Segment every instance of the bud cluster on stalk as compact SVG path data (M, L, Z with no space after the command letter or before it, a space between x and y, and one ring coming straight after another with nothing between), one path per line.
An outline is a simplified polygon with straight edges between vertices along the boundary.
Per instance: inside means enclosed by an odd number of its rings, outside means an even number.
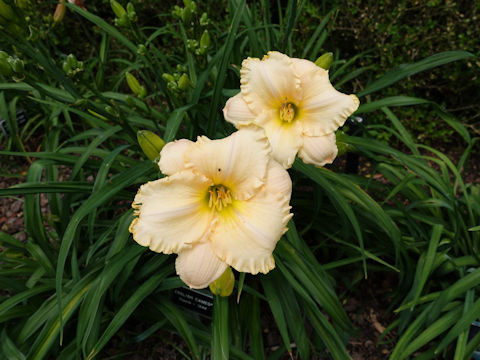
M184 6L185 7L181 7L177 5L175 5L173 10L172 11L172 15L177 18L182 20L183 23L186 24L190 23L191 20L193 15L197 13L197 6L195 2L191 0L183 0Z
M62 68L66 75L70 77L74 76L78 73L83 71L84 69L84 65L82 61L78 61L74 54L69 54L66 59L67 60L63 61Z
M178 93L185 92L188 88L192 86L190 79L187 73L187 69L185 66L178 64L176 70L173 74L164 73L162 76L163 80L165 80L167 84L167 88L171 91Z
M118 2L114 0L110 0L110 4L113 11L116 16L114 21L116 26L123 27L127 27L136 22L137 20L137 15L134 7L131 2L127 3L127 7L126 9Z
M0 51L0 75L7 77L12 77L14 81L20 81L24 79L24 64L23 60L22 60L17 57L9 56L5 51Z

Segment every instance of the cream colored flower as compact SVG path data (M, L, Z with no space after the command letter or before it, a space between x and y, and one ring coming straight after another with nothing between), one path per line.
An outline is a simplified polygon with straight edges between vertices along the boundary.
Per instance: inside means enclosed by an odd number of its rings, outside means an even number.
M337 154L337 150L334 133L359 106L359 99L354 95L346 95L335 90L329 81L328 72L307 60L292 58L278 52L270 52L262 60L255 58L248 58L243 61L241 72L241 92L228 100L223 110L225 119L237 127L254 124L264 128L273 150L273 157L286 168L291 167L297 153L304 162L320 166L331 163Z
M201 136L195 143L184 139L169 143L161 151L159 165L162 172L168 176L141 186L133 202L136 217L130 226L134 238L140 245L147 246L154 251L168 254L177 252L176 267L177 273L186 284L193 288L204 288L219 277L229 265L239 271L255 274L259 272L266 273L275 267L272 254L277 242L286 230L286 225L291 216L289 203L291 192L291 180L285 169L271 158L269 142L261 128L250 125L223 139L213 140Z

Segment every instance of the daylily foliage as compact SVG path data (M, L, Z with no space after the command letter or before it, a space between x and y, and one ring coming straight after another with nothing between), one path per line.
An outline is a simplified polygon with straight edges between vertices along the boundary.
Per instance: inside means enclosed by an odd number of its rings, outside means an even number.
M291 180L285 169L271 157L271 148L263 130L255 126L248 126L223 139L211 140L203 136L195 142L184 139L168 143L160 153L159 167L167 177L141 185L133 203L136 217L129 228L136 242L154 251L168 254L177 252L176 269L181 279L192 288L204 288L221 276L229 265L240 272L257 273L266 273L275 267L272 253L278 240L286 230L286 225L291 216L289 202L291 194Z
M337 154L336 140L334 133L359 106L359 99L354 95L346 95L334 89L329 80L328 71L307 60L288 57L281 53L272 51L261 60L257 58L248 58L243 61L241 71L241 92L228 100L223 110L225 118L239 129L244 126L253 124L264 128L273 150L273 157L286 168L291 167L297 153L304 162L320 166L333 161Z

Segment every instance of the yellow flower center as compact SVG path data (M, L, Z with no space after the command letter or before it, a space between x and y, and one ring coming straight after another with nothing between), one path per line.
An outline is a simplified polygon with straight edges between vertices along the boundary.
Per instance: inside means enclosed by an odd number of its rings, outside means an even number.
M280 120L284 121L289 123L293 121L295 117L295 106L293 103L289 102L287 98L285 98L285 99L281 106L280 111Z
M230 190L226 187L222 185L214 185L209 188L208 193L209 199L208 204L210 208L214 208L215 210L220 211L227 206L232 203L232 198Z

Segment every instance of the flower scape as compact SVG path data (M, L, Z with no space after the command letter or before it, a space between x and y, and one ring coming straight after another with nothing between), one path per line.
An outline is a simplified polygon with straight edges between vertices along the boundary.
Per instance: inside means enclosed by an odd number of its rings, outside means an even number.
M211 140L202 135L196 142L184 139L168 143L160 152L159 168L167 177L141 185L133 203L135 217L129 228L134 240L156 252L178 254L175 271L190 288L204 288L219 278L229 266L240 272L267 273L275 267L273 252L291 216L289 203L293 186L286 170L291 166L297 154L304 162L322 166L333 161L337 154L335 131L358 108L359 102L355 95L345 95L334 89L328 78L328 71L307 60L291 58L278 52L270 52L262 60L251 58L244 60L241 71L241 92L228 100L223 111L225 119L237 127L238 131L223 139Z
M238 128L251 124L264 128L273 150L273 157L286 168L291 167L297 153L304 162L319 166L333 162L337 154L335 132L359 106L359 99L354 95L346 95L336 90L329 81L328 71L307 60L292 58L278 52L272 51L261 60L257 58L248 58L243 61L241 71L241 92L228 100L223 110L225 119Z
M176 270L181 279L192 288L204 288L217 279L230 266L239 271L253 274L269 272L275 265L272 253L278 240L286 230L286 225L291 216L289 202L291 194L291 181L287 171L271 157L271 148L263 130L255 126L248 126L223 139L211 140L203 136L195 142L184 139L169 143L161 150L159 168L167 177L141 185L133 203L136 217L129 226L134 238L140 245L147 246L153 251L167 254L177 253Z

